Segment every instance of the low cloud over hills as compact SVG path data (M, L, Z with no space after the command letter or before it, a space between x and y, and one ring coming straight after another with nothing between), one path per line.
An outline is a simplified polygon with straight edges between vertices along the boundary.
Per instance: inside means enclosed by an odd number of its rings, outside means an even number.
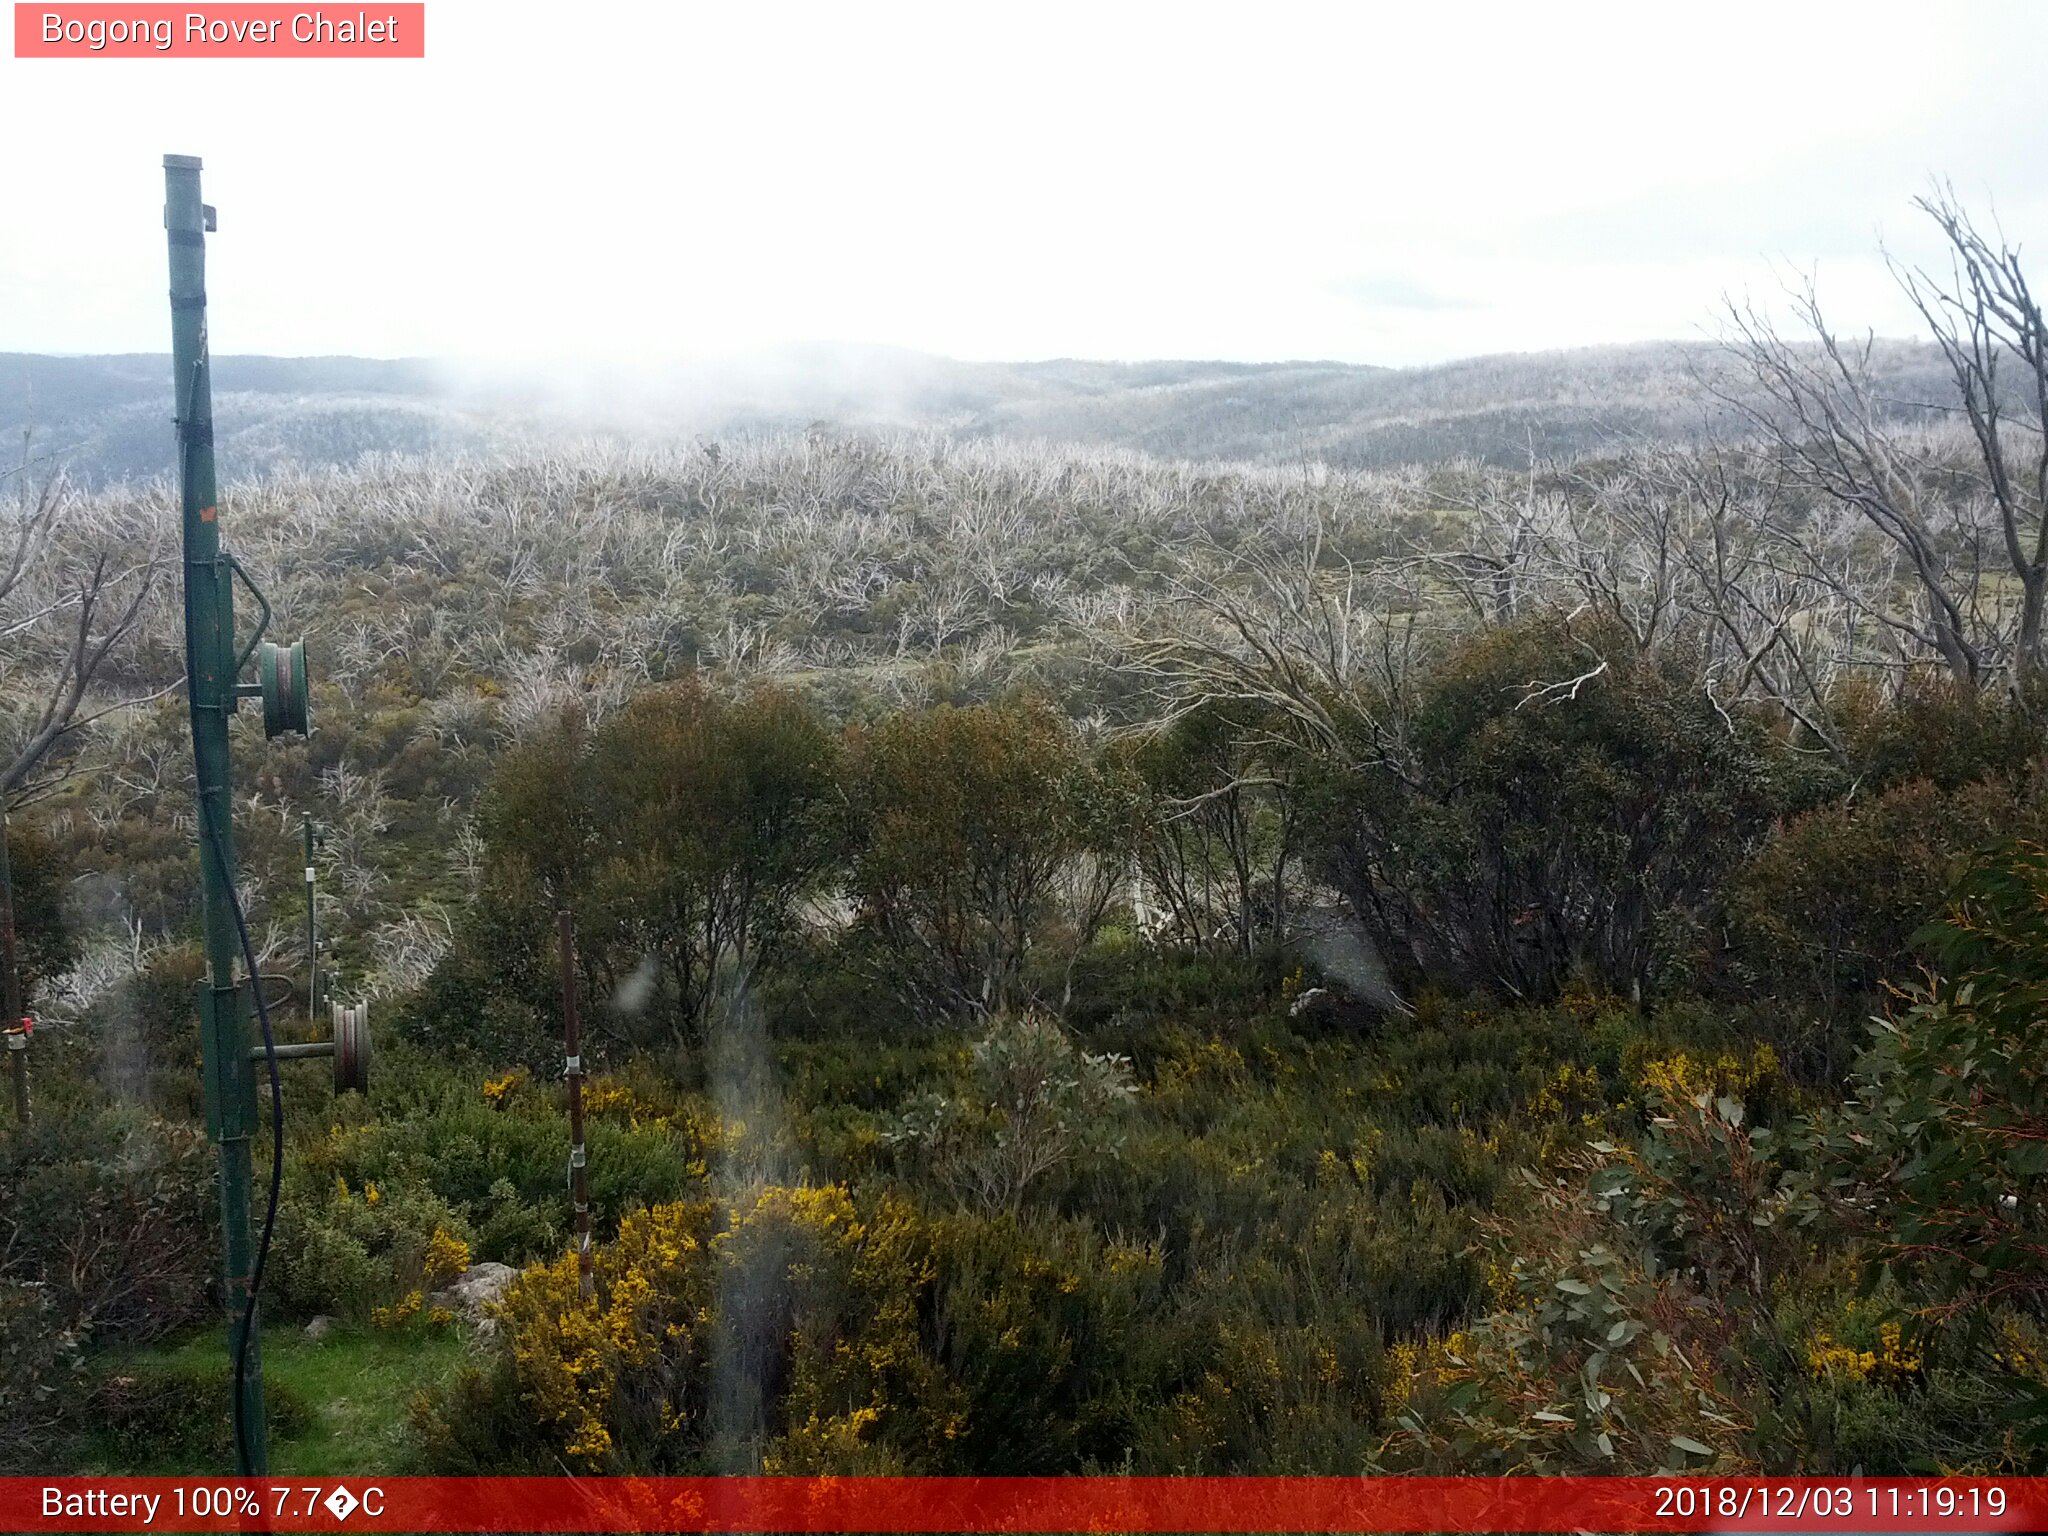
M1203 361L971 363L885 348L811 346L713 364L538 367L351 358L218 357L214 366L217 431L223 475L232 478L294 465L348 466L371 454L491 453L533 439L611 435L657 440L789 428L936 430L965 439L1012 438L1130 449L1165 458L1374 467L1466 457L1498 464L1599 449L1633 437L1692 441L1713 428L1718 413L1696 377L1723 367L1723 354L1708 344L1654 344L1474 358L1422 368L1392 369L1325 362L1254 364ZM0 354L0 431L89 484L166 474L171 462L169 359L151 354L79 357ZM1879 342L1871 364L1903 412L1946 393L1939 354L1924 345Z

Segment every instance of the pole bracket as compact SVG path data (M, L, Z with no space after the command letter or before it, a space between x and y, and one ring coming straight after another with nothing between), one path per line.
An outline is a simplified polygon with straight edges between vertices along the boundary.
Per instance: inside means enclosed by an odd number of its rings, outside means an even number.
M261 612L254 632L236 658L233 674L237 679L258 647L271 622L272 608L264 592L232 553L223 552L221 560L257 601Z

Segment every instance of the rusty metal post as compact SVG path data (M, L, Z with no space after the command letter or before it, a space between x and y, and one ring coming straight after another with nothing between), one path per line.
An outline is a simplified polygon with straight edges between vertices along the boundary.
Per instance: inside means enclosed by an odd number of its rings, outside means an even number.
M14 1105L17 1124L27 1126L31 1119L27 1057L29 1034L26 1019L17 1023L0 1030L0 1035L4 1040L12 1071Z
M18 968L13 901L11 865L7 842L8 832L7 805L5 790L0 788L0 1034L4 1034L12 1074L15 1115L18 1123L25 1126L31 1121L27 1057L29 1034Z
M583 1106L583 1070L580 1051L580 1020L577 997L573 917L566 908L558 913L561 983L571 1139L569 1174L577 1244L580 1298L587 1300L594 1295L594 1277Z
M306 1011L309 1022L316 1018L319 1004L319 980L315 850L317 837L312 817L303 817L304 861L304 875L306 894L306 925L309 967Z
M0 1016L10 1028L18 1024L23 1014L23 998L17 965L17 960L11 861L8 845L8 817L6 791L0 788Z

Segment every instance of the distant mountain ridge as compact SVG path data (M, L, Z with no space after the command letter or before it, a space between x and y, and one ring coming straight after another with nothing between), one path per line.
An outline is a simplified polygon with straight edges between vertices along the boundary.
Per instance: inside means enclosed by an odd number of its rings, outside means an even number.
M1332 362L1102 361L965 362L888 348L813 345L720 364L512 369L407 358L219 356L214 367L216 438L226 479L297 466L348 466L367 454L496 453L530 441L603 434L665 438L798 428L938 430L964 439L1005 438L1135 450L1166 458L1379 467L1464 458L1499 464L1599 450L1629 439L1695 440L1716 414L1694 375L1724 360L1711 344L1658 343L1476 358L1403 370ZM0 443L28 446L86 484L156 477L171 468L170 359L148 354L67 357L0 353ZM1872 359L1887 392L1901 401L1939 400L1948 389L1939 353L1929 345L1881 341Z

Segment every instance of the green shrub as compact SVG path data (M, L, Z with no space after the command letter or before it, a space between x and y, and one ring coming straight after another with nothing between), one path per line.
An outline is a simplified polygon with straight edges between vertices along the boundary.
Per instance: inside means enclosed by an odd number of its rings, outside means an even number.
M923 1173L988 1211L1018 1209L1033 1184L1074 1159L1115 1157L1121 1146L1121 1115L1135 1092L1126 1058L1081 1050L1058 1022L1043 1014L998 1017L969 1050L965 1079L951 1094L928 1093L908 1106L884 1138L914 1149Z
M149 1340L210 1314L218 1227L213 1152L198 1129L127 1109L103 1109L84 1115L42 1116L0 1140L0 1278L45 1286L60 1330Z
M226 1357L204 1361L119 1360L90 1383L90 1416L102 1446L121 1464L176 1464L185 1475L233 1468L235 1461L232 1410L233 1366ZM266 1429L274 1441L302 1434L314 1422L314 1410L291 1385L272 1374L263 1384Z
M878 942L895 989L914 1009L939 1016L975 1009L993 1013L1064 998L1074 966L1122 885L1128 856L1135 788L1114 766L1096 763L1071 725L1042 699L896 715L850 734L849 769L855 828L852 888L862 923Z
M317 1197L338 1179L357 1192L371 1184L427 1191L458 1213L479 1259L522 1264L553 1250L568 1230L567 1165L570 1137L562 1087L537 1087L531 1075L518 1069L480 1082L473 1068L445 1066L417 1056L408 1062L400 1085L379 1089L375 1117L337 1125L295 1147L286 1186ZM674 1096L643 1116L591 1111L586 1127L590 1189L596 1230L605 1234L634 1207L683 1198L702 1187L709 1150L719 1133L715 1118L693 1097Z
M561 1059L558 974L550 946L554 931L542 901L518 870L500 873L457 922L455 940L417 996L404 1001L394 1023L399 1039L445 1057L457 1057L493 1066L519 1064L540 1070Z
M1283 939L1290 866L1299 853L1300 798L1293 771L1299 766L1269 745L1276 737L1252 708L1206 703L1115 750L1134 783L1135 859L1153 899L1163 905L1167 930L1186 944L1248 956Z
M0 1438L0 1476L46 1472L55 1449L79 1429L83 1416L78 1412L80 1372L83 1364L76 1333L64 1325L59 1307L45 1284L0 1277L0 1421L9 1427Z
M366 1322L380 1311L407 1316L417 1309L423 1294L455 1276L434 1272L436 1256L452 1242L460 1244L466 1259L472 1233L459 1212L425 1185L403 1178L352 1187L339 1176L323 1187L304 1180L287 1181L269 1265L269 1281L278 1311L289 1316L325 1314Z
M1941 974L1908 1008L1881 1024L1856 1071L1854 1100L1840 1119L1823 1119L1818 1132L1842 1172L1857 1179L1873 1204L1874 1260L1895 1276L1923 1324L1921 1340L1950 1363L1974 1363L1997 1374L2038 1454L2048 1443L2048 1387L2038 1362L2024 1369L1998 1343L1996 1324L2013 1317L2037 1336L2048 1327L2048 1250L2040 1240L2048 1225L2048 1068L2040 1048L2043 999L2048 996L2048 847L2020 841L1967 877L1953 915L1926 932Z
M556 1017L556 911L576 912L580 987L587 1010L604 1008L608 1034L637 1046L699 1039L709 1011L733 978L766 963L798 932L797 909L839 873L843 852L838 738L793 692L765 687L731 698L692 678L644 691L594 733L568 718L520 746L501 762L479 818L487 843L483 890L408 1025L414 1039L467 1046L490 1061L540 1063L548 1054L541 1022ZM594 1031L587 1050L601 1056L605 1040Z
M1576 976L1624 997L1682 991L1710 959L1718 902L1728 875L1760 841L1775 809L1772 757L1764 733L1717 710L1684 654L1640 651L1624 632L1594 622L1549 616L1475 635L1414 682L1410 698L1360 702L1365 715L1400 714L1400 753L1371 752L1354 771L1313 764L1321 779L1309 845L1385 956L1413 979L1503 988L1520 997L1547 1001Z
M1890 1028L1858 1068L1858 1099L1845 1111L1793 1117L1772 1049L1685 1051L1647 1037L1627 1042L1620 1058L1651 1114L1644 1132L1524 1177L1520 1200L1497 1199L1490 1218L1489 1312L1468 1326L1431 1326L1397 1344L1385 1385L1395 1429L1374 1459L1388 1470L1488 1473L1577 1471L2014 1472L2039 1461L2028 1439L2041 1396L2042 1295L2030 1254L2040 1114L2027 1036L2045 988L2033 960L2048 952L2048 856L2036 850L1979 875L1947 942L1948 980ZM1778 1122L1759 1126L1740 1098L1752 1091ZM1859 1265L1871 1283L1852 1295Z
M1945 791L1929 779L1915 779L1855 800L1821 807L1786 823L1745 867L1731 888L1730 905L1741 966L1748 986L1779 1001L1779 1018L1771 1033L1796 1074L1810 1081L1838 1082L1861 1046L1867 1021L1886 985L1907 982L1914 959L1910 942L1914 933L1940 914L1969 857L1997 837L2045 831L2040 793L1985 779Z
M1965 686L1946 676L1914 675L1894 694L1861 682L1848 682L1838 689L1837 713L1849 758L1848 776L1865 791L1889 789L1925 779L1946 795L1986 779L2016 786L2031 774L2048 739L2044 734L2040 680L2027 683L2023 697Z
M77 939L65 909L65 893L69 875L61 849L48 835L14 815L6 822L7 858L10 865L16 961L22 995L31 1007L41 986L63 974L77 955Z
M92 1097L145 1106L165 1118L199 1121L203 1113L203 1079L195 997L206 968L203 950L196 944L171 946L150 955L141 968L93 1000L81 1027L59 1036L76 1055L70 1065ZM47 1063L42 1041L37 1042L37 1063Z

